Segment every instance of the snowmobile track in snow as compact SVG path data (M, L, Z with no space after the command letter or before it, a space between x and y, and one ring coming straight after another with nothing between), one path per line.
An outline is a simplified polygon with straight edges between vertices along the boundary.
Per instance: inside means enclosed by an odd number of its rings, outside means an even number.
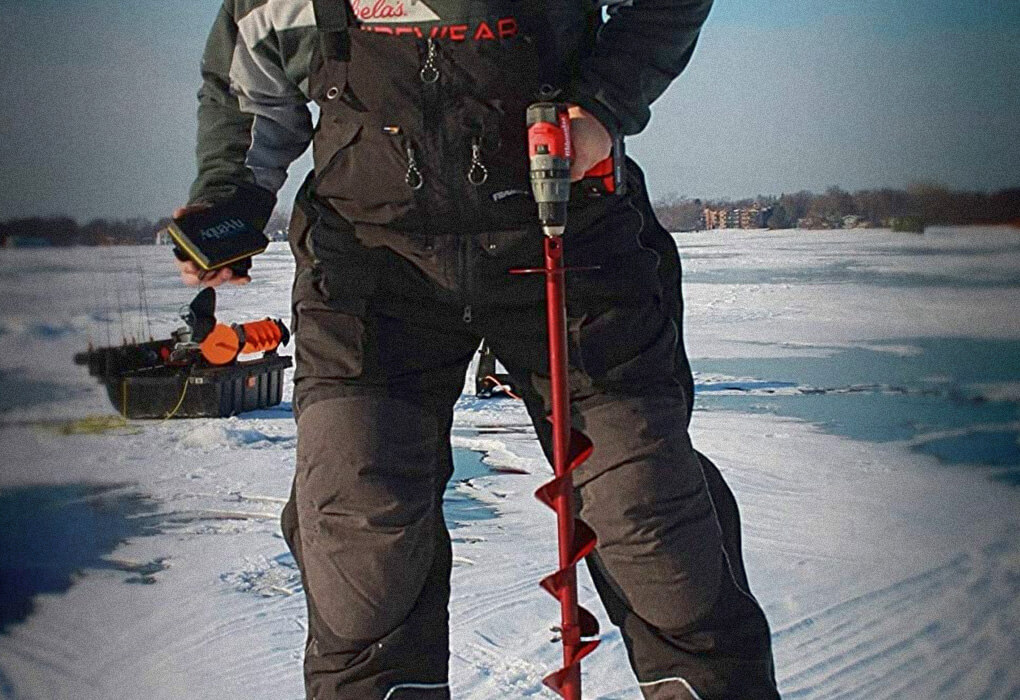
M779 668L785 671L780 680L785 698L905 698L926 697L1007 699L1020 697L1020 686L1001 669L1020 656L1020 642L1014 633L1020 623L1020 550L1012 533L973 554L963 554L918 574L820 610L773 632L779 652ZM1002 651L1001 639L1012 639L1012 649ZM931 656L945 661L933 667Z

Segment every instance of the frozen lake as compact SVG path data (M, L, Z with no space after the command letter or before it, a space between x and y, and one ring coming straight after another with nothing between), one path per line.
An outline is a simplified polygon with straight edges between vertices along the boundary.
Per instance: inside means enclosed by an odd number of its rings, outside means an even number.
M729 410L797 417L820 425L823 429L859 440L908 442L913 448L953 464L996 467L990 474L1002 482L1020 486L1020 342L1009 340L954 338L901 338L869 348L846 348L825 357L800 357L705 360L697 363L701 410Z
M692 431L696 445L718 462L740 501L751 584L772 622L781 690L787 698L1020 698L1020 354L1020 231L1002 228L932 229L923 236L882 231L701 232L674 236L685 260L686 336L700 391ZM75 433L76 421L113 412L101 387L69 359L86 345L168 334L193 293L176 283L166 249L143 248L0 251L0 530L0 698L301 698L300 657L304 642L304 604L300 581L276 523L293 471L295 434L287 390L282 407L227 420L145 421L106 431ZM511 400L482 401L465 395L458 406L453 439L457 472L446 494L455 555L451 617L451 682L455 699L551 697L540 678L556 666L559 647L548 643L557 608L536 582L556 566L552 517L530 494L549 474L522 406ZM291 261L285 246L276 244L257 261L253 285L221 293L219 316L230 322L289 316ZM588 578L582 575L581 600L603 619L604 643L584 664L586 698L638 699L620 638L605 619Z
M873 319L859 319L858 302L862 297L894 299L924 291L932 298L929 323L967 313L964 300L949 308L954 295L990 291L993 302L979 313L999 314L998 329L986 329L979 337L930 335L875 338L873 342L843 346L785 343L783 357L762 356L758 347L746 357L702 358L695 362L700 411L724 410L789 416L808 421L827 431L859 440L903 442L946 463L994 468L986 472L999 482L1020 486L1020 343L1016 338L1020 322L1007 300L1020 283L1015 261L1020 259L1020 237L998 230L975 232L969 240L948 229L935 229L925 237L905 236L899 241L866 235L871 241L848 250L846 236L818 231L822 240L813 252L813 265L804 265L803 254L784 260L781 252L804 253L807 249L795 241L774 247L774 267L753 267L739 251L710 252L716 245L701 243L685 246L688 284L740 286L746 289L773 288L815 290L824 287L853 290L853 297L841 311L850 323L886 323L901 316L906 326L917 322L906 307L885 308Z

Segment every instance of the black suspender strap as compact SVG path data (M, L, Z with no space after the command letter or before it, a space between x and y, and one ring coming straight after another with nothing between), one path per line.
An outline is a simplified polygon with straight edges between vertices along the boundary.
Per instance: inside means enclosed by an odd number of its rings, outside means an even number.
M324 57L344 61L349 58L348 53L349 47L347 33L354 22L348 0L313 0L313 5L317 28Z

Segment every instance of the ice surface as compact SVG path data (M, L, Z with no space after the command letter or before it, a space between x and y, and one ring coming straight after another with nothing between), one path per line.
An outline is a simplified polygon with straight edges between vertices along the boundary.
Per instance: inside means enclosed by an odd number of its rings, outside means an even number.
M229 420L149 421L94 434L63 434L66 421L111 413L104 391L69 359L87 344L168 332L193 293L176 284L165 248L0 251L0 436L4 451L0 495L117 493L146 507L113 510L109 527L87 517L96 499L74 500L76 523L118 540L85 552L63 583L32 597L32 614L0 635L0 698L300 698L305 616L300 581L276 524L294 467L295 429L288 405ZM717 460L740 500L751 583L772 622L781 689L787 698L1015 698L1020 692L1020 490L991 479L989 470L947 464L917 448L959 435L936 430L882 442L833 434L817 419L714 408L707 391L691 430L697 447ZM1020 233L1007 229L942 229L920 236L874 231L698 233L675 236L686 260L687 344L697 367L730 361L726 371L703 371L697 380L732 400L768 401L805 388L841 388L831 361L849 351L923 360L926 338L1020 341ZM556 667L560 648L549 641L558 610L536 582L556 567L552 515L531 496L549 472L522 406L510 400L485 401L464 395L457 407L453 446L483 453L483 464L522 473L482 473L456 485L456 495L485 508L485 518L460 520L454 531L451 682L455 699L551 697L540 678ZM257 261L251 286L222 290L218 314L231 322L271 316L288 319L291 261L285 246L276 243ZM606 641L584 664L586 698L638 700L620 636L606 621L588 577L581 576L581 602L601 616ZM955 377L919 371L918 385L960 383L970 395L1007 407L1016 403L1015 383ZM766 359L815 358L819 377L771 377ZM871 382L890 387L899 370ZM142 530L123 523L144 516ZM808 373L809 361L790 360Z

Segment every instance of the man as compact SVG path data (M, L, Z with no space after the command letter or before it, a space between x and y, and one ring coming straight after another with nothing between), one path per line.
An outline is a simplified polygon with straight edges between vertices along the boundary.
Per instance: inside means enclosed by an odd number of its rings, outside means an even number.
M524 113L531 102L557 100L572 104L576 179L609 154L613 136L637 134L650 119L649 106L688 63L711 0L609 0L608 21L593 0L226 0L206 48L199 114L199 172L189 207L229 198L246 203L253 218L267 218L289 165L312 140L316 165L298 197L289 235L298 266L293 291L297 367L294 405L298 423L297 473L282 527L301 569L308 601L309 633L305 657L306 693L320 700L434 700L447 697L450 542L441 511L442 492L453 470L448 436L466 368L484 337L520 388L543 445L548 447L548 376L542 278L509 276L508 269L541 266L542 244L528 182ZM595 530L601 544L587 564L611 620L620 627L641 691L652 699L776 698L767 621L746 585L735 502L715 467L692 448L687 432L694 386L682 344L678 257L674 243L653 217L639 167L628 161L625 193L592 198L580 184L573 193L566 236L567 265L598 266L567 281L574 423L594 441L594 454L575 474L580 517ZM315 99L322 114L314 130L306 103ZM225 271L203 283L247 282ZM180 263L185 281L199 283L195 266Z

